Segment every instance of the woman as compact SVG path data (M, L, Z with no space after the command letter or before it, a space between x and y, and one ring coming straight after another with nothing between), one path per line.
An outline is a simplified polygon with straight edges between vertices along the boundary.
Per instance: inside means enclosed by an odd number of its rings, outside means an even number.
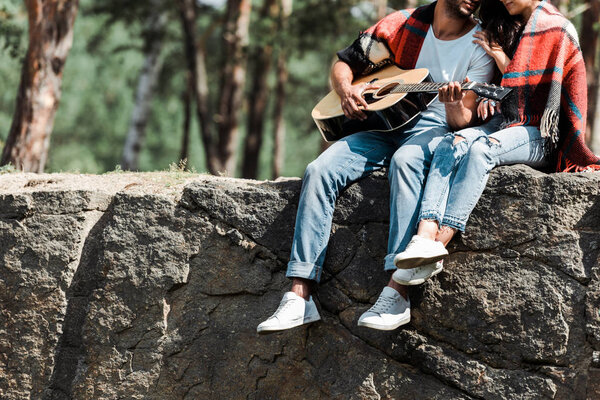
M574 27L556 8L544 0L484 0L481 7L484 32L477 32L475 41L495 60L502 75L501 86L513 88L511 94L502 102L500 115L497 105L485 99L478 107L478 116L483 119L492 116L488 122L479 127L466 129L447 136L437 148L427 180L420 211L418 231L404 251L395 257L394 262L399 269L392 275L395 281L402 284L414 284L415 276L428 277L438 273L442 268L434 263L449 253L444 248L457 231L464 231L467 220L485 187L490 172L495 166L522 163L534 167L544 167L554 162L556 171L600 170L600 160L585 145L584 140L587 93L585 70Z

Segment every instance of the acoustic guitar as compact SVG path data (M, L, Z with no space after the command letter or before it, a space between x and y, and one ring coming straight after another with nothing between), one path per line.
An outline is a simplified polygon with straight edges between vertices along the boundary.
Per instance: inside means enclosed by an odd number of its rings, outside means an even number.
M311 114L324 139L328 141L335 141L353 133L364 131L390 132L407 124L427 108L430 103L436 98L439 89L448 83L432 82L428 69L403 70L395 66L389 66L372 74L360 78L354 81L353 85L365 83L370 83L378 88L366 90L362 93L368 105L364 111L368 117L366 121L352 120L346 118L341 107L340 98L336 92L332 91L315 106ZM485 83L469 82L462 82L462 90L472 90L480 96L500 102L512 89Z

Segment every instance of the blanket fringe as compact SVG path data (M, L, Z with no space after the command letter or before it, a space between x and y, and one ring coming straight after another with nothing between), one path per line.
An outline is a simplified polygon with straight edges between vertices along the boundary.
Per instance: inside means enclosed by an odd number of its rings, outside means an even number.
M559 131L558 127L559 123L559 110L552 109L546 108L543 114L540 126L540 131L543 137L549 137L552 144L554 147L558 143L559 135Z
M563 152L559 151L557 155L558 162L556 168L556 172L600 172L600 164L580 165L574 162L567 158L563 160ZM564 166L563 164L562 160L564 162Z

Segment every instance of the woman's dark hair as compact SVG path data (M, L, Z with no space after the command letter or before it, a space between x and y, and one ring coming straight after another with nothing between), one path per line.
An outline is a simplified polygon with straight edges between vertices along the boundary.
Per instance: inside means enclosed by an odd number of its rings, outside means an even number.
M513 57L517 47L523 27L524 27L520 21L518 16L511 16L500 0L482 0L480 7L479 15L482 27L487 31L491 39L500 45L505 53L511 58Z

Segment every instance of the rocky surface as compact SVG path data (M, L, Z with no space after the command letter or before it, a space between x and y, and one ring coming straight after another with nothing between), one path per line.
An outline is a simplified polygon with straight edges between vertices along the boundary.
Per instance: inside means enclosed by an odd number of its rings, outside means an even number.
M301 182L297 179L260 182L178 174L118 174L101 176L0 174L0 399L546 399L600 399L600 174L545 174L520 166L495 170L464 235L454 241L444 271L426 284L411 289L412 323L391 333L356 327L358 316L373 303L389 276L382 271L388 224L387 181L382 173L361 181L344 192L338 203L324 275L317 294L323 321L282 333L258 337L255 326L274 311L289 283L284 276Z

